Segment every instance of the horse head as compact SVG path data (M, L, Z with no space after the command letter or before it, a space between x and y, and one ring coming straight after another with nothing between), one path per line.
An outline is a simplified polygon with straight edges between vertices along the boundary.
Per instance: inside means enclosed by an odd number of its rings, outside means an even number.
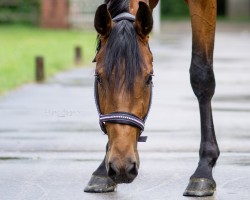
M140 163L137 148L137 142L143 129L142 125L148 113L150 105L153 70L153 57L149 48L148 39L153 26L152 10L156 5L158 1L140 2L136 0L107 0L105 4L99 6L96 12L94 22L95 28L98 33L98 43L97 54L95 59L96 63L96 97L98 100L98 108L100 116L100 121L102 128L107 135L109 140L105 163L108 175L116 183L131 183L137 175Z

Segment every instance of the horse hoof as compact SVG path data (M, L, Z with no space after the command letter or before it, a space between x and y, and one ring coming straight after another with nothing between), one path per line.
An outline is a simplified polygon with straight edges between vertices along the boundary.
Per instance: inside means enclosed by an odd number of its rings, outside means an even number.
M93 193L101 193L114 192L116 188L117 183L116 185L109 177L104 177L92 175L92 176L87 186L85 187L84 192Z
M204 178L192 178L189 183L183 195L186 196L202 197L207 196L212 196L214 193L216 189L216 184L214 180L212 180Z

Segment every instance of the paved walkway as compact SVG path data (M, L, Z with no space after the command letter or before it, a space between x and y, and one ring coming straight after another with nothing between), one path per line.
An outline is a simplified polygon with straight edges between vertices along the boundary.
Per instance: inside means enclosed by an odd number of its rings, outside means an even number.
M189 177L197 166L200 134L198 105L190 86L188 69L190 61L191 38L189 24L181 23L175 25L170 23L164 26L165 35L153 39L151 46L155 56L154 96L152 110L149 116L144 134L149 136L148 143L139 144L141 165L137 179L131 184L119 185L117 192L106 194L88 194L83 192L83 188L87 183L92 173L103 157L107 137L101 134L98 125L98 119L93 97L93 80L94 68L81 68L60 74L42 85L27 85L11 93L0 98L0 200L7 200L103 200L107 199L120 200L156 200L167 199L171 200L194 199L181 196L188 183ZM217 82L216 94L213 103L215 128L222 153L215 169L214 177L218 183L217 191L214 197L200 198L206 200L248 200L250 195L250 53L250 28L245 25L229 28L219 24L216 40L215 53L215 70ZM235 31L227 32L230 28Z

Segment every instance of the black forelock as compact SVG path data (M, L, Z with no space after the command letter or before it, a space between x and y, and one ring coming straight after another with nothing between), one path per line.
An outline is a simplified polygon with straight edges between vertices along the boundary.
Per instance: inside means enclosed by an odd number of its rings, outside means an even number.
M125 20L121 20L115 24L109 36L105 49L105 55L103 68L107 80L108 86L110 86L112 73L114 73L115 77L115 88L118 89L121 84L121 81L125 81L123 83L128 92L133 93L134 89L135 80L137 76L142 74L143 62L142 60L137 37L137 34L132 22ZM112 18L123 12L129 12L129 0L104 0L108 5L109 12L111 13ZM101 47L100 39L98 39L97 50L98 52ZM124 74L126 78L121 77L122 74Z
M106 48L104 63L104 70L108 83L112 82L110 79L113 72L115 75L115 86L118 87L120 86L120 81L123 80L121 76L123 72L125 75L124 82L125 86L128 91L133 92L136 76L141 75L142 73L142 65L143 67L136 31L132 23L126 20L122 20L115 25L109 36Z

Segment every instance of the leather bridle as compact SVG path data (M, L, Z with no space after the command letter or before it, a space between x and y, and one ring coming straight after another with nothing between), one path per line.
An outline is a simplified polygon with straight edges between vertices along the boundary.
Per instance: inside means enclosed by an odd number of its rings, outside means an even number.
M145 123L149 113L151 107L152 101L152 89L153 85L151 81L149 84L150 84L150 97L148 110L144 118L142 119L131 113L125 112L115 112L107 114L103 114L101 113L99 97L98 86L99 82L98 81L98 76L95 76L94 89L94 94L95 102L99 117L99 123L102 131L106 134L107 134L107 132L105 123L109 123L122 124L132 126L139 129L140 130L139 135L138 142L146 142L147 138L147 136L141 136L142 132L144 131ZM111 19L115 22L117 22L123 20L127 20L133 22L135 21L135 16L134 16L129 13L122 13Z

